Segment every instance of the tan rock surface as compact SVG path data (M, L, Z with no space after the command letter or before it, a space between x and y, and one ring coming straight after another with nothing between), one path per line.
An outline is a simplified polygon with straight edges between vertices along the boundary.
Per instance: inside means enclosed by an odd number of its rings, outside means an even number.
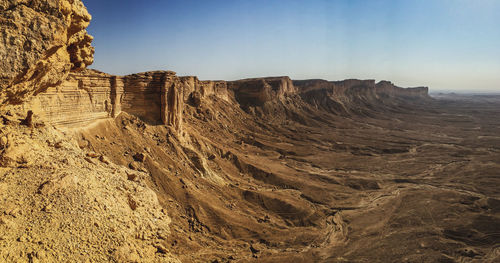
M32 130L27 127L12 124L4 127L0 132L9 138L0 151L0 262L59 262L68 260L74 262L179 262L166 250L158 251L158 247L170 233L169 225L171 221L166 210L159 205L156 194L148 186L147 175L113 163L107 158L89 153L79 148L76 141L51 127ZM137 180L131 181L127 178L134 173Z
M228 101L229 99L227 83L222 81L214 82L210 81L202 82L193 77L178 77L173 71L162 71L141 73L124 76L114 76L94 70L86 69L76 73L71 73L62 84L50 88L20 106L23 111L31 110L39 117L53 125L65 127L82 127L95 121L117 116L123 111L136 116L151 124L157 124L162 123L170 126L177 131L182 130L184 104L189 102L192 94L198 94L199 102L213 97Z
M61 83L67 76L69 72L82 69L93 62L93 56L94 50L91 46L92 37L85 30L90 21L91 17L80 0L36 0L32 1L20 0L0 0L0 33L3 37L0 46L0 103L3 107L6 103L16 104L24 101L32 95L44 91L48 88Z
M282 98L286 95L296 94L298 92L292 81L289 77L273 77L269 78L260 78L240 80L228 83L235 92L236 98L241 105L245 106L249 105L260 106L269 101Z

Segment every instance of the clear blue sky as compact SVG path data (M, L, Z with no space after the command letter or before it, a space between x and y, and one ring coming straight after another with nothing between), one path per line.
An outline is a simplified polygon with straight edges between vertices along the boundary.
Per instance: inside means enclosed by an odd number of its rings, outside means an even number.
M390 80L401 86L428 86L433 90L500 91L500 0L298 0L234 0L228 1L202 0L83 0L93 18L88 30L95 37L94 44L96 50L93 68L119 75L159 69L175 70L179 75L196 75L203 79L222 79L229 80L250 77L287 75L295 79L321 78L331 80L351 78Z

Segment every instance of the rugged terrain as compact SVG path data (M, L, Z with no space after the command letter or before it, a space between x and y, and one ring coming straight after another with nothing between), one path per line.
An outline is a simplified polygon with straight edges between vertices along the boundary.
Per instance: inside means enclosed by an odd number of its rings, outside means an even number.
M159 71L117 76L83 68L91 61L90 39L83 30L91 19L80 1L0 1L2 29L10 34L23 34L31 38L40 29L19 23L28 14L48 23L54 23L66 40L75 34L85 35L80 42L61 42L45 35L40 49L20 49L17 43L4 40L0 52L7 52L10 62L2 60L1 69L16 66L2 72L0 118L0 261L13 262L413 262L498 262L500 258L500 193L498 189L500 165L500 105L500 98L442 96L431 98L426 87L403 89L387 81L359 80L330 81L322 80L292 80L287 77L258 78L233 81L201 81L192 76L182 77L171 71ZM82 49L75 54L74 43Z
M320 80L292 81L286 77L254 79L231 82L202 82L193 77L178 77L172 72L157 72L117 77L93 71L85 71L71 76L56 90L48 90L27 103L3 113L2 194L2 258L7 259L31 259L84 258L93 261L161 261L204 262L208 261L265 262L458 262L462 261L495 262L499 258L498 241L499 198L498 187L499 152L498 119L489 117L498 114L499 99L491 101L431 99L424 88L400 89L387 82L357 81L328 82ZM107 100L117 79L124 85L119 100ZM36 109L30 128L22 121L28 109Z

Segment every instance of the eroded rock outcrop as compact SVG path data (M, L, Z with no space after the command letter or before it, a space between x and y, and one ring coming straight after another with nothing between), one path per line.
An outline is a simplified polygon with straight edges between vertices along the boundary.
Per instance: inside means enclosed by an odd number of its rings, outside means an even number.
M268 78L263 78L247 79L235 81L229 83L235 95L237 101L243 106L262 106L267 102L290 94L294 94L298 91L294 86L292 80L288 77L272 77Z
M395 86L392 82L386 81L381 81L377 83L375 87L378 94L384 94L391 97L398 97L396 96L411 98L429 98L428 91L428 87L423 87L403 88Z
M119 102L121 105L122 110L139 117L144 120L154 123L158 123L163 120L162 115L164 103L162 96L162 92L166 92L165 86L170 86L170 83L174 82L175 73L171 71L153 71L155 72L150 72L135 74L123 77L123 81L124 85L122 98Z
M340 81L312 80L293 81L288 77L278 77L238 80L229 82L223 81L200 81L197 77L191 76L178 77L174 71L157 71L140 73L124 76L114 76L94 70L83 70L79 72L71 73L63 83L49 89L22 106L24 111L32 110L51 124L70 127L83 126L96 120L117 117L121 111L134 115L151 124L166 124L178 132L182 130L183 118L186 103L198 109L218 98L230 103L238 103L241 107L259 115L268 114L292 117L296 107L304 103L335 113L348 114L354 109L359 112L369 107L383 107L402 99L428 99L428 91L427 87L411 88L400 88L390 82L384 81L377 83L373 80L360 80L352 79Z
M32 110L37 114L53 125L72 126L84 125L95 120L111 117L114 110L112 97L112 93L120 93L112 82L112 76L104 73L92 70L86 70L77 73L73 73L60 85L49 88L23 105L25 111Z
M184 100L187 100L191 94L191 93L196 91L204 98L208 97L213 95L217 97L227 101L229 99L228 90L228 83L225 81L201 81L195 76L181 76L179 78L183 85L184 93Z
M124 76L114 76L94 70L85 69L79 72L71 73L62 84L49 88L23 105L23 111L32 110L39 116L51 124L59 126L72 127L84 126L94 121L117 116L123 111L136 116L151 124L164 124L172 127L176 132L182 129L184 105L196 94L200 104L212 97L228 100L227 82L221 81L200 81L195 77L178 77L174 71L158 71L141 73Z
M373 80L368 80L348 79L340 81L330 81L318 79L311 80L297 80L292 82L298 89L300 94L304 94L313 93L319 91L325 91L334 96L339 98L342 97L348 97L356 94L362 96L375 96L384 95L392 97L424 98L428 98L428 87L403 88L399 87L388 81L381 81L377 83Z
M329 81L316 79L314 80L299 80L293 82L298 89L300 95L303 100L317 108L321 108L327 111L339 114L347 114L353 110L357 112L365 111L369 108L378 107L387 107L401 100L429 99L428 87L404 88L399 87L388 81L381 81L377 83L373 80L365 80L349 79L341 81Z
M0 0L0 34L3 38L0 42L0 106L8 104L18 104L24 101L32 95L36 94L62 83L71 71L78 71L93 63L94 48L90 45L93 39L85 30L92 18L80 0Z

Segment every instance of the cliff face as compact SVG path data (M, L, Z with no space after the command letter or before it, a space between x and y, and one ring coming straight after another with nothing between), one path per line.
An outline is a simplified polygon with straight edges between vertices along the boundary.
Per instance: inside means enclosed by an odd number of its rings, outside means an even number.
M195 77L178 77L173 71L159 71L134 74L126 76L115 76L92 70L84 70L80 72L71 73L62 84L48 89L23 105L24 111L31 110L53 125L72 127L83 126L97 120L118 116L121 111L134 115L151 124L166 124L178 131L182 128L184 104L190 100L196 94L200 94L200 99L205 99L212 96L228 100L227 82L200 81Z
M315 80L304 80L294 81L295 86L299 89L300 96L306 102L318 108L322 108L330 112L345 114L351 113L353 109L356 111L362 111L370 107L387 107L402 100L417 100L422 99L424 100L429 98L427 87L407 88L401 88L388 81L383 81L376 83L375 80L365 80L347 79L349 80L337 81Z
M69 72L81 70L92 63L94 50L91 46L92 37L85 30L92 18L80 0L0 0L0 33L3 41L0 41L0 98L0 107L9 104L17 104L23 102L32 95L46 90L61 83L67 77Z
M384 94L391 97L396 97L401 96L399 97L416 98L429 98L428 91L428 87L401 88L396 86L392 83L388 81L380 81L375 86L377 93L382 94Z
M263 106L266 102L282 98L287 95L295 94L297 90L294 86L292 80L288 77L272 77L268 78L263 78L247 79L229 82L230 87L234 92L236 100L243 106Z
M61 85L49 88L24 105L24 110L32 110L52 124L70 127L83 126L93 121L117 116L122 111L134 115L151 124L164 124L172 127L177 131L182 130L183 114L186 102L196 107L209 98L215 98L238 103L242 107L261 114L285 114L292 106L283 104L284 100L298 95L303 102L337 113L348 113L350 108L363 107L369 104L386 104L398 99L427 98L428 88L414 88L406 89L397 87L391 83L384 81L377 83L373 80L352 80L337 81L313 80L293 81L287 77L280 77L249 79L228 82L224 81L201 81L195 76L178 77L173 71L158 71L141 73L124 76L115 76L92 70L84 70L80 72L71 73ZM294 97L296 105L299 97Z
M55 87L50 87L44 92L35 97L28 103L24 104L25 111L31 110L37 114L42 115L49 123L59 126L73 126L84 125L93 121L110 117L113 110L113 102L111 99L111 93L116 91L115 86L110 82L111 76L107 74L89 70L78 73L72 74L62 84Z
M143 119L153 123L159 122L168 118L162 118L163 108L166 107L165 103L169 102L168 99L163 99L164 93L168 94L170 90L166 90L172 86L174 81L175 73L167 71L158 71L131 75L123 77L123 92L120 98L114 103L121 105L122 111L126 111Z
M355 94L362 96L378 96L383 95L396 98L398 97L417 98L428 98L428 87L404 88L399 87L388 81L381 81L377 83L373 80L366 80L348 79L341 81L311 80L298 80L293 82L298 88L301 94L308 94L316 92L327 92L331 95L338 98L351 96Z
M226 81L201 81L195 76L183 76L179 78L182 83L182 85L184 92L184 100L187 101L192 92L197 92L203 97L208 97L213 95L219 98L227 101L229 99L228 92L228 85Z

